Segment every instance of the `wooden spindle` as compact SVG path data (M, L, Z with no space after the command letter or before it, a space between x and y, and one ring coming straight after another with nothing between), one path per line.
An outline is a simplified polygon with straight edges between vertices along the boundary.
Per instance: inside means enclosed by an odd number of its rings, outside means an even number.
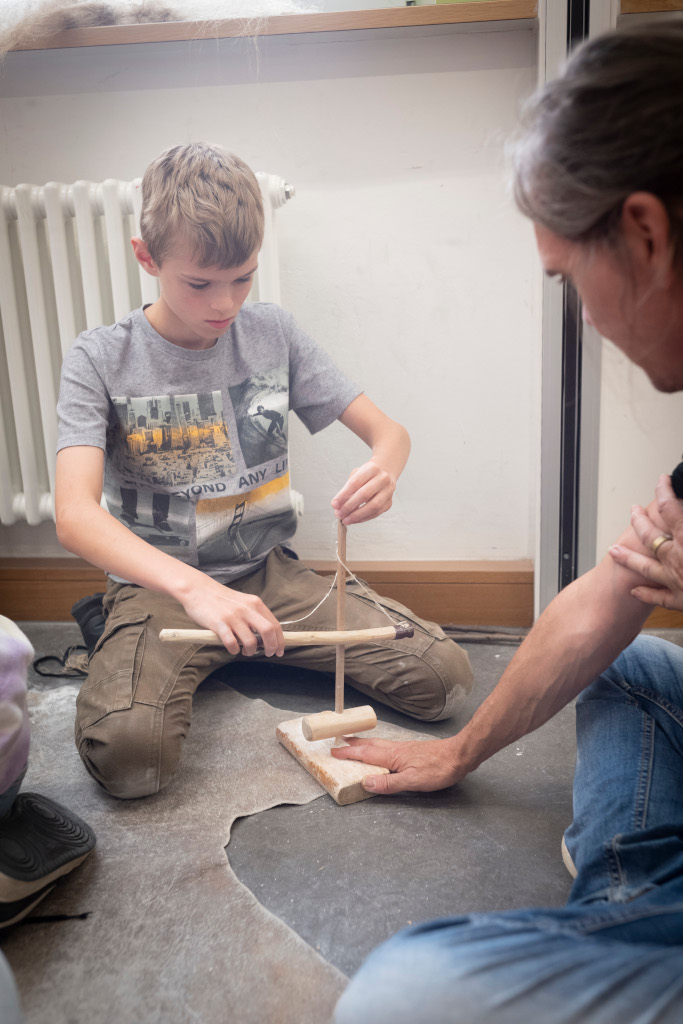
M345 628L345 593L346 571L345 565L346 559L346 527L339 519L338 524L337 547L337 630L342 632ZM340 714L344 711L344 684L345 662L345 645L338 645L336 649L335 690L335 713Z

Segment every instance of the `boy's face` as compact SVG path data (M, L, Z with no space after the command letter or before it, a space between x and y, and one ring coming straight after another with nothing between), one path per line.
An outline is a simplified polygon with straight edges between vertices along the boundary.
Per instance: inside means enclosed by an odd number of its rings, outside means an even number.
M240 267L224 269L213 267L200 267L187 251L179 250L158 266L151 258L141 239L133 239L132 243L137 259L148 272L160 280L160 298L145 311L153 327L166 339L181 346L196 349L209 348L233 323L249 293L257 267L257 251Z

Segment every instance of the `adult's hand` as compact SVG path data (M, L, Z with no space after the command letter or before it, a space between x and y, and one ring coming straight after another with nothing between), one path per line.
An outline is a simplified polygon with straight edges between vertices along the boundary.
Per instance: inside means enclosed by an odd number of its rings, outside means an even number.
M662 475L659 480L655 492L660 525L654 522L650 514L640 506L632 507L631 524L643 547L652 553L654 542L663 536L669 538L658 544L656 554L645 554L634 551L622 545L614 545L608 552L615 562L638 573L649 583L636 586L631 591L632 595L645 604L683 611L683 501L676 498L668 475Z
M396 741L350 737L346 747L332 747L331 752L335 758L361 761L371 765L378 765L389 769L390 775L368 775L362 779L362 787L376 794L388 795L404 791L417 791L428 792L444 788L460 780L468 773L457 766L452 740Z

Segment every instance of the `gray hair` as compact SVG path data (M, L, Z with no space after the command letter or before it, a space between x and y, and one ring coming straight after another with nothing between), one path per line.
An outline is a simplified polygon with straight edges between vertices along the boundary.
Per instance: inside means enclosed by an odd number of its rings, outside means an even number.
M658 25L642 25L601 35L580 46L568 61L560 77L548 83L528 101L524 109L521 132L511 145L514 197L521 212L562 238L583 242L602 240L618 249L620 217L624 201L635 190L655 194L667 208L675 257L683 258L683 22L677 21Z

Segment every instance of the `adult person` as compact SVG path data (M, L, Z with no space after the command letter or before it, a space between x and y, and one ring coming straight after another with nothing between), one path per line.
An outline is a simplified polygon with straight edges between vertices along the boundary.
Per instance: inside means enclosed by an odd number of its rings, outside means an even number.
M614 1024L618 1021L669 1024L683 1020L683 649L664 641L638 634L653 604L683 609L683 502L676 500L668 476L661 476L649 508L634 507L630 527L596 567L562 591L543 613L492 693L459 735L446 740L400 743L355 741L334 753L389 767L393 774L365 779L373 793L436 789L459 781L494 753L539 726L577 695L577 763L574 786L574 820L565 834L565 861L575 877L567 907L452 917L404 930L373 953L340 1000L335 1024L415 1024L499 1022L506 1024ZM601 35L577 49L562 74L530 100L523 129L513 149L515 194L519 207L533 222L545 273L571 278L582 299L585 319L626 353L662 391L683 390L683 23L671 22Z

